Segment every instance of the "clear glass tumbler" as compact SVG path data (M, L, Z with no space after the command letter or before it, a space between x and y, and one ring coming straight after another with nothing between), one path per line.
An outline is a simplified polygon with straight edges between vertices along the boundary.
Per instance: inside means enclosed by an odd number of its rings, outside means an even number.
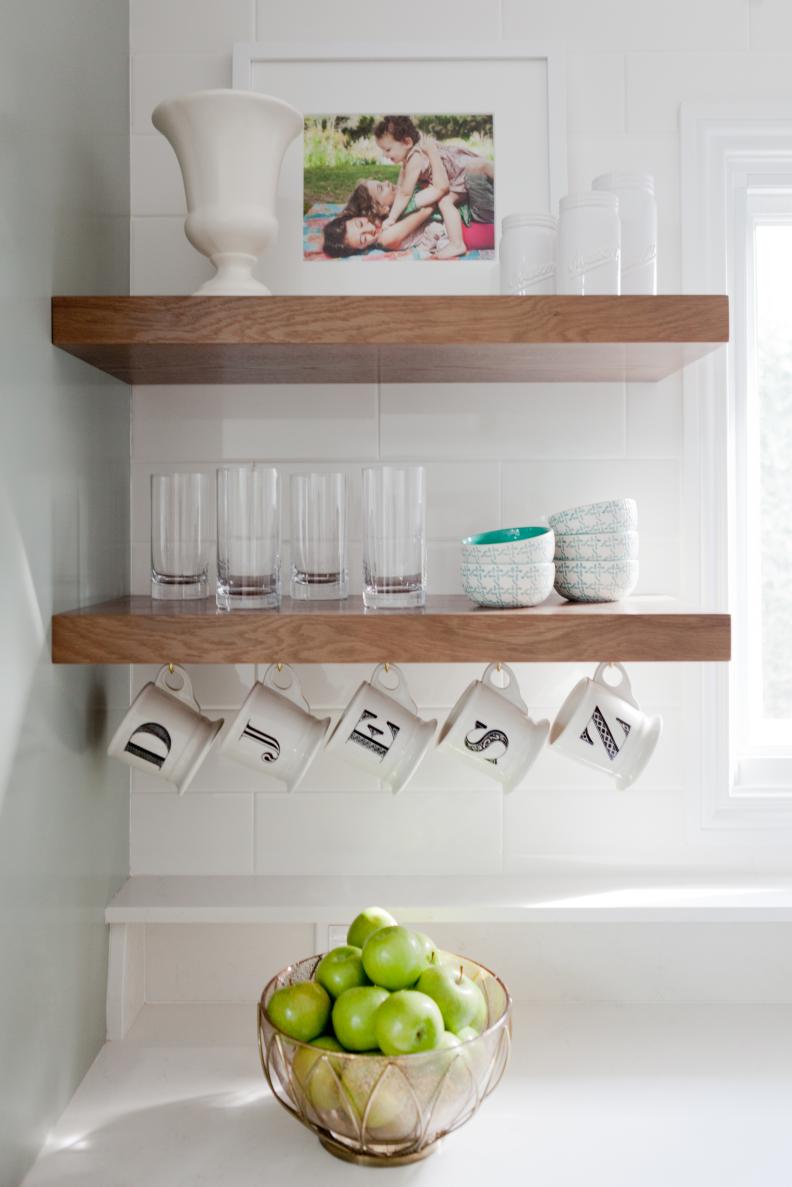
M209 535L208 530L208 477L201 473L172 473L151 475L151 597L162 600L205 598L208 592Z
M280 605L280 555L281 547L279 481L278 471L271 467L244 465L220 468L217 472L217 607L227 610L242 608L253 609L276 608Z
M346 475L342 473L293 474L291 481L291 597L298 600L318 600L341 599L348 597L347 529L347 490Z
M372 608L407 608L424 606L426 597L426 547L425 532L426 488L425 469L420 466L382 465L363 469L363 576L364 580L363 597L365 606Z

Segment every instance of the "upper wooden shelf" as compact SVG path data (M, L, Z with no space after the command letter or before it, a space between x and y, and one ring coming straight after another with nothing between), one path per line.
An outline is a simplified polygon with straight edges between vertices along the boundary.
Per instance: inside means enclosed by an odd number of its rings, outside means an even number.
M424 610L366 612L359 597L336 603L305 603L284 599L280 611L218 611L213 600L178 603L156 602L147 597L132 597L55 615L52 621L52 655L55 663L263 663L284 661L293 663L394 662L429 663L507 661L724 661L730 658L730 615L689 610L670 598L638 597L619 602L589 605L569 603L555 599L528 610L483 610L461 596L431 596Z
M729 321L726 296L590 297L508 297L504 296L414 297L54 297L52 303L53 344L129 384L294 383L593 381L659 381L728 341Z

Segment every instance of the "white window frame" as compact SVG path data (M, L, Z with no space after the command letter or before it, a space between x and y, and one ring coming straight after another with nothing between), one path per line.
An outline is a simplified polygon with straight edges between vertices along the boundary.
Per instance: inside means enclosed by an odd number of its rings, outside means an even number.
M702 733L691 740L687 763L697 774L702 791L701 825L705 828L766 829L792 828L792 746L768 745L747 750L742 722L746 709L737 682L748 669L748 590L741 550L748 535L744 512L735 496L745 480L744 454L738 446L745 436L745 379L752 364L750 342L738 329L748 324L747 301L752 288L745 264L751 260L746 238L762 204L748 201L749 190L792 188L792 104L682 106L682 169L683 289L687 292L730 294L732 343L687 371L683 380L685 431L684 482L689 513L685 543L686 595L710 607L733 610L733 662L729 665L703 665L689 689L691 715L701 723Z

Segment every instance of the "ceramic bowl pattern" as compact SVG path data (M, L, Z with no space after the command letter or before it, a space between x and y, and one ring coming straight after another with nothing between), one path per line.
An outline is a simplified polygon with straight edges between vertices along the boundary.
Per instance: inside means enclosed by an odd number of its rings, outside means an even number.
M401 1056L326 1052L291 1039L271 1023L265 1009L277 988L310 980L321 957L315 956L284 969L264 988L258 1010L259 1050L264 1074L277 1101L295 1118L316 1134L323 1146L336 1156L366 1165L391 1166L417 1161L436 1149L436 1142L470 1120L501 1079L509 1058L511 1031L511 999L504 982L484 967L462 956L453 959L482 989L487 1006L487 1025L481 1034L457 1047Z
M638 525L637 506L635 500L627 498L610 500L587 505L580 505L548 516L550 525L557 534L603 533L636 530Z
M612 561L581 561L560 561L556 566L555 589L560 595L568 600L581 602L616 601L628 596L635 589L639 574L639 564L638 560Z
M470 562L477 564L531 564L552 562L555 544L553 530L542 526L504 529L468 537L462 541L462 553L463 563Z
M552 590L555 573L554 563L545 563L529 565L463 564L461 572L463 588L470 599L482 606L492 608L514 608L538 605L546 599Z
M639 535L637 531L621 531L621 532L578 534L560 534L555 537L555 561L591 560L610 561L622 561L638 559Z

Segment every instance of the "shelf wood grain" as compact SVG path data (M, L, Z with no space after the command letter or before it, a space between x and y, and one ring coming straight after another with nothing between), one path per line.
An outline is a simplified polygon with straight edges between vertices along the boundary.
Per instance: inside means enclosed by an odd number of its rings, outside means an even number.
M671 295L652 297L509 297L505 296L413 297L54 297L52 301L53 344L129 384L461 382L658 381L729 341L728 299L724 296Z
M730 658L730 615L692 610L669 598L631 598L622 602L585 605L553 600L528 610L483 610L461 596L430 597L424 610L366 612L359 597L336 603L284 602L280 611L218 611L213 600L175 604L156 602L147 597L132 597L55 615L52 621L52 656L55 663L246 663L291 662L296 663L393 662L438 663L503 661L724 661Z

